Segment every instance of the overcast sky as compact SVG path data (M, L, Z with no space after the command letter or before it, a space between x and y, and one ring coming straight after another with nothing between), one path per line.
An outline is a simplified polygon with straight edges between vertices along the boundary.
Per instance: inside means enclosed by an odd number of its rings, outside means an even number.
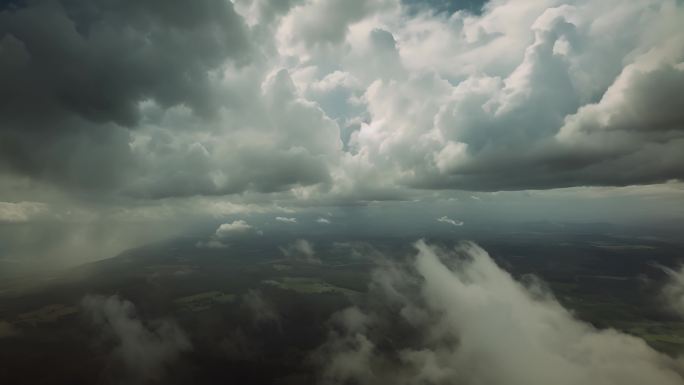
M303 214L320 228L334 224L351 211L381 216L385 207L408 222L418 212L443 226L466 226L477 219L598 221L627 223L681 220L684 216L684 27L684 4L676 0L499 0L483 1L315 0L195 0L189 8L187 1L18 0L0 4L0 259L15 261L31 257L61 261L105 257L136 244L187 232L203 223L245 220L260 215L284 226L301 226Z

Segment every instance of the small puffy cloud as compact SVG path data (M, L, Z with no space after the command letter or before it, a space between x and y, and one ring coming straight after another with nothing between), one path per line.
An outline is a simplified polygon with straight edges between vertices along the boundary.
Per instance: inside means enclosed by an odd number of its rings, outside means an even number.
M226 248L229 246L229 242L237 237L244 236L253 232L260 235L262 234L261 230L255 231L254 227L250 225L244 220L236 220L232 222L219 225L215 232L208 240L197 242L196 247L201 248L217 249Z
M84 309L90 316L94 325L100 328L104 334L112 337L115 341L112 358L122 363L128 373L114 375L125 375L130 382L157 380L162 376L165 365L169 364L179 357L181 353L191 349L190 341L184 332L172 320L156 320L145 322L138 318L135 307L132 303L117 296L106 297L97 295L88 295L81 301Z
M290 260L296 262L311 264L321 264L321 260L315 255L315 251L313 245L308 241L304 239L298 239L290 244L286 246L281 246L280 249L284 256L285 256Z
M330 220L326 218L321 217L316 220L317 223L326 224L330 224L331 222Z
M464 222L459 220L452 219L446 216L441 216L443 217L437 218L437 220L438 222L450 224L454 226L463 226L464 224Z
M573 385L589 383L598 385L683 384L684 363L654 350L641 339L613 330L601 330L577 319L537 283L525 286L499 267L483 249L471 243L464 244L454 252L448 252L421 242L416 243L417 254L406 263L398 264L387 259L374 271L368 300L333 317L327 342L318 349L314 357L321 365L321 374L327 384L437 384L544 385L548 384Z
M234 222L221 224L216 230L215 235L217 238L222 239L235 235L244 234L249 232L254 228L243 220L235 220Z
M297 219L292 217L285 217L279 216L274 219L277 221L285 223L297 223Z

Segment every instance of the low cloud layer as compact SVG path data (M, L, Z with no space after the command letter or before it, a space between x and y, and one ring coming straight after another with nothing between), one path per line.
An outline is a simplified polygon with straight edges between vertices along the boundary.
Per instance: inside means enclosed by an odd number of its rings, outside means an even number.
M653 350L641 339L612 330L600 330L578 320L541 287L522 285L495 264L486 252L475 244L463 244L456 252L441 250L421 242L416 243L417 254L405 264L386 263L374 273L369 303L340 312L333 318L328 342L316 352L322 366L322 384L358 383L369 384L439 384L542 385L549 384L572 385L587 384L606 385L629 384L684 384L684 367L681 362Z
M190 341L184 332L173 322L169 320L157 320L145 322L139 318L132 303L117 296L108 297L91 295L84 298L82 302L82 306L91 318L95 326L101 328L104 335L113 337L116 342L111 358L118 364L122 364L124 373L116 373L112 375L121 376L129 383L146 383L152 380L159 380L163 375L165 366L172 363L183 352L191 349Z

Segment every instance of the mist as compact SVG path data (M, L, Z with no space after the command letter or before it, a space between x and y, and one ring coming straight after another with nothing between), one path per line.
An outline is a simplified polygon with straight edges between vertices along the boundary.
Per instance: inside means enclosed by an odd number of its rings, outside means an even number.
M328 341L320 349L318 359L322 366L322 384L358 383L363 384L488 384L492 385L579 384L615 385L620 384L684 384L684 364L682 360L669 357L652 349L642 339L611 329L599 329L579 320L559 303L542 283L533 279L525 283L517 281L494 262L485 250L473 243L464 243L454 250L444 250L420 240L415 245L416 253L401 264L385 258L374 272L368 302L346 309L333 317Z

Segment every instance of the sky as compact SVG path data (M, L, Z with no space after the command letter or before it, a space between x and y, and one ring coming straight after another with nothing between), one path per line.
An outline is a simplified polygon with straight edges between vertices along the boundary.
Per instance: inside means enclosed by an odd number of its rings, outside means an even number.
M181 0L116 1L92 0L19 0L0 3L0 260L10 264L67 265L111 256L133 246L182 234L202 233L216 237L231 229L267 232L290 227L342 232L341 223L373 222L379 226L410 227L421 221L437 226L465 227L480 223L539 221L638 224L683 223L684 214L684 111L680 97L684 89L684 4L678 0L530 0L450 1L348 0L195 0L191 8Z

